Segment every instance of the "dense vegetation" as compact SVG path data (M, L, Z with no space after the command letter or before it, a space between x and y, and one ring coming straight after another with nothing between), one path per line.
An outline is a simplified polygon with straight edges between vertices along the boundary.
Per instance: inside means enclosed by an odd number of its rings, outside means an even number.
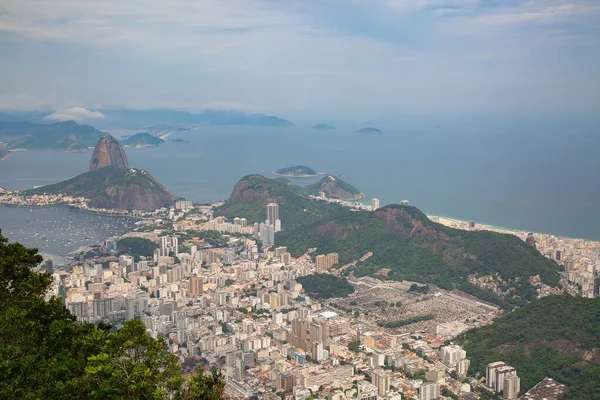
M276 246L287 246L293 256L299 256L311 248L317 248L319 253L338 252L341 265L357 260L369 252L373 252L373 256L355 266L354 271L355 276L374 275L383 268L390 268L388 279L407 280L424 283L433 283L445 289L458 288L508 308L524 304L535 297L535 289L528 283L528 277L539 274L543 281L551 285L557 285L559 265L541 255L538 251L515 236L483 231L472 232L449 228L431 221L417 208L409 206L390 205L375 212L359 212L345 211L306 225L281 232L276 236ZM497 273L516 289L516 293L509 293L502 299L492 293L468 284L467 279L469 274L489 275Z
M69 180L26 191L25 195L44 194L55 194L60 193L77 197L84 197L90 200L89 206L101 208L153 210L165 206L170 206L177 198L172 194L153 177L145 171L136 169L122 169L115 167L105 167L79 175Z
M423 285L423 286L416 284L412 284L409 289L409 292L412 292L426 294L429 292L429 285Z
M247 218L248 223L261 222L266 221L266 204L274 202L279 203L279 214L284 230L297 226L316 221L326 216L344 209L341 205L325 203L311 200L301 193L302 188L284 179L269 179L259 175L249 175L244 177L236 184L228 201L222 206L215 210L215 215L222 215L230 218L239 217Z
M388 328L396 328L408 325L415 323L424 321L433 320L436 316L430 314L415 316L405 319L394 321L389 321L385 322L379 321L377 326Z
M300 165L295 166L287 167L279 169L275 172L276 175L287 176L298 176L302 177L309 176L316 176L317 172L311 168L306 166Z
M50 124L38 124L27 122L0 122L0 138L4 138L10 148L41 149L57 149L70 151L79 150L85 150L89 147L94 146L101 137L106 134L88 125L80 125L73 121L61 122Z
M31 269L43 261L36 249L28 249L18 243L8 244L8 240L0 235L0 399L206 399L215 400L220 399L223 392L224 382L219 372L215 371L211 374L195 373L184 379L176 356L168 353L165 338L154 339L147 333L144 324L138 320L128 320L120 330L111 330L110 326L102 324L98 326L77 323L60 299L53 297L48 300L43 299L52 281L51 274L35 272Z
M300 277L296 279L298 283L302 284L304 291L313 297L321 299L327 299L335 297L345 297L354 292L354 287L344 278L337 277L329 274L316 274Z
M142 133L137 133L122 141L122 144L126 146L155 146L166 142L163 139L144 132L140 132Z
M154 250L160 246L156 243L147 239L131 237L132 238L126 238L120 239L117 243L117 250L118 254L126 254L131 255L137 258L142 257L152 258Z
M320 180L319 182L303 187L302 192L308 195L313 195L317 196L322 192L324 192L328 198L333 198L345 200L354 200L362 198L363 194L355 187L339 178L335 177L331 175L327 175Z
M600 399L600 298L588 299L563 295L542 298L495 320L493 324L467 332L460 337L459 341L464 345L473 370L485 375L485 365L490 362L501 360L516 368L521 380L522 392L528 390L545 377L550 377L570 387L565 399L589 400Z

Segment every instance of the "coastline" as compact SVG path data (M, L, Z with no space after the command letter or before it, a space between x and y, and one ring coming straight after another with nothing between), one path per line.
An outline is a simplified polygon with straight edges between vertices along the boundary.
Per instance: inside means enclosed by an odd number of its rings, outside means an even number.
M37 205L33 205L11 204L0 203L0 207L28 208L41 208L62 207L70 209L68 211L99 215L110 217L127 218L142 220L150 220L153 218L149 218L140 216L124 214L118 214L107 211L86 210L66 204L57 204Z

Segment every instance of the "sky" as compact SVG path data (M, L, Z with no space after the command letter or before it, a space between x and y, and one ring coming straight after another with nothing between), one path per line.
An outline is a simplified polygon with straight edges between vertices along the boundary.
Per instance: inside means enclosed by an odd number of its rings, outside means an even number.
M600 1L594 0L171 0L3 0L0 5L0 110L52 109L55 121L65 115L99 112L104 108L170 108L193 111L208 109L235 109L290 117L313 114L350 114L459 112L552 113L600 113Z

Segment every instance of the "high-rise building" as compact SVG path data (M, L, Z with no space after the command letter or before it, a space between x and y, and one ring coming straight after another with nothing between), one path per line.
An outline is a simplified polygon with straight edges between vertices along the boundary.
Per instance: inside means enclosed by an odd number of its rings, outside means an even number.
M51 259L47 259L45 262L45 268L48 273L52 274L53 272L53 260Z
M372 381L373 385L377 387L377 391L379 396L383 396L389 392L390 388L391 381L391 377L384 370L378 369L373 372Z
M503 386L504 398L506 400L514 400L518 399L520 388L520 378L516 375L512 375L507 377L504 381L504 388Z
M435 399L440 396L440 384L433 382L429 382L427 383L423 383L419 391L419 400L431 400Z
M329 253L328 255L327 253L328 264L328 268L330 268L334 265L338 264L339 260L339 256L338 253Z
M466 359L464 359L459 361L456 365L456 371L459 376L459 377L463 377L467 376L469 367L470 367L470 360Z
M319 273L323 273L327 271L328 265L328 257L325 255L317 255L315 259L316 268L316 272Z
M196 296L203 293L203 282L202 277L192 276L190 279L190 286L189 290L191 296Z
M380 208L380 200L377 198L373 198L371 202L371 210L374 211Z
M275 231L276 232L277 232L281 231L282 227L281 229L281 221L282 220L279 219L275 220L275 225L274 223Z
M278 221L279 217L279 205L276 203L270 203L266 205L267 213L267 217L266 219L270 221L274 224L277 219Z
M494 362L487 365L486 370L486 378L485 382L487 387L494 389L496 388L496 369L497 369L506 365L504 362L500 361L496 362Z
M450 345L440 348L440 358L443 363L450 368L454 368L457 363L461 360L466 358L466 353L460 346L456 345Z
M495 385L494 390L498 393L504 390L504 385L505 381L509 376L513 376L517 374L516 369L507 365L499 367L495 370Z

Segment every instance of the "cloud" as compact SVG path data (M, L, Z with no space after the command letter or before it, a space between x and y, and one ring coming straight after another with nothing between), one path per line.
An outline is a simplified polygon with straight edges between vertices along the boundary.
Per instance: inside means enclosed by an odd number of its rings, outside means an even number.
M99 112L95 111L90 111L83 107L72 107L72 108L65 110L55 112L44 117L45 120L56 121L78 121L84 119L101 119L106 117L105 115Z

